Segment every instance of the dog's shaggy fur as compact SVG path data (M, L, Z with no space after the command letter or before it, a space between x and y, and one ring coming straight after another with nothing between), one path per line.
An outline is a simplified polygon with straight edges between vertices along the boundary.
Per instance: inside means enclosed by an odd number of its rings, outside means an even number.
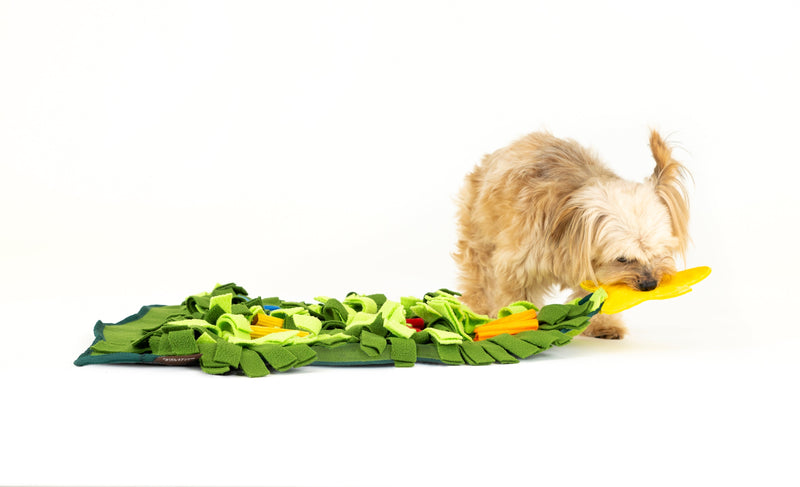
M641 290L652 290L664 276L676 272L674 256L685 254L688 241L688 203L684 182L688 174L685 168L672 158L671 150L656 131L651 131L650 146L656 164L652 175L642 183L623 180L602 164L595 154L571 140L563 140L546 133L533 133L485 157L468 177L460 194L458 247L454 256L460 268L464 302L478 312L493 315L502 307L520 299L540 304L553 285L572 290L575 296L585 294L578 285L584 280L606 283L624 283ZM604 338L622 338L627 331L618 315L595 315L584 334Z

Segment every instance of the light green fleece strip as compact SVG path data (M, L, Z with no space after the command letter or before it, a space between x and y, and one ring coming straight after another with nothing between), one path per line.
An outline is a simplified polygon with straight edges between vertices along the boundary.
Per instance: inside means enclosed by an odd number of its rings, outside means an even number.
M539 308L529 302L525 301L518 301L500 309L498 312L498 318L502 318L532 309L539 311Z
M367 326L373 323L377 315L376 313L357 312L352 315L348 316L348 320L346 324L346 329L350 329L360 325Z
M422 302L410 306L411 312L416 316L423 319L426 324L434 323L443 316L426 303Z
M300 314L295 314L292 318L294 324L297 329L305 331L313 335L317 335L320 333L322 326L322 322L317 318L313 316Z
M270 313L270 316L285 319L290 316L295 315L308 315L309 311L302 307L293 307L291 308L283 308L275 310Z
M213 308L216 305L220 306L226 313L231 313L232 309L232 302L233 294L228 294L219 295L210 297L210 302L209 309Z
M385 318L383 320L400 322L404 323L406 318L405 313L405 308L399 303L387 300L381 308L379 313Z
M403 322L402 323L394 321L384 321L383 326L393 335L397 337L410 338L415 332L414 328Z
M456 333L438 329L436 328L426 328L426 330L432 337L434 342L441 345L458 344L464 341L460 335Z
M350 341L358 341L354 336L339 332L332 334L308 335L303 337L299 336L291 337L287 343L313 345L319 344L326 345L331 345L339 343L344 343Z
M262 314L266 315L267 314L263 307L263 306L254 305L249 308L250 314L251 316L257 314Z
M232 343L243 345L279 344L291 343L291 339L296 336L302 331L298 330L287 330L280 332L273 333L254 339L237 337L235 336L225 337L226 340Z
M350 295L341 302L346 306L348 306L358 312L373 313L377 313L378 309L377 305L374 300L366 296L360 295Z
M217 319L217 326L221 331L223 335L229 334L234 337L242 339L250 339L251 329L249 320L242 315L225 313Z
M415 331L413 328L406 323L406 311L404 306L399 303L387 300L381 308L380 313L384 319L384 327L396 337L410 338Z
M444 318L453 330L467 340L471 341L472 339L465 329L464 324L455 314L451 301L446 298L440 297L436 297L428 301L428 305Z
M400 301L404 308L405 308L407 317L411 318L412 317L418 317L412 310L412 306L416 306L417 304L422 302L422 300L418 298L411 296L400 297Z

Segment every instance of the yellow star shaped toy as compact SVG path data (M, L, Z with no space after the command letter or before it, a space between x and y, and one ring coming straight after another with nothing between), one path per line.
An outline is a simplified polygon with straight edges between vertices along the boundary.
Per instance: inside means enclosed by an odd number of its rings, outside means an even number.
M651 291L638 291L624 284L598 285L591 281L585 281L581 283L581 287L589 292L593 292L599 288L604 289L609 296L602 305L601 314L612 314L620 312L648 300L659 300L677 297L687 293L692 290L691 286L705 279L711 272L711 267L702 266L680 271L673 275L664 277L659 285Z

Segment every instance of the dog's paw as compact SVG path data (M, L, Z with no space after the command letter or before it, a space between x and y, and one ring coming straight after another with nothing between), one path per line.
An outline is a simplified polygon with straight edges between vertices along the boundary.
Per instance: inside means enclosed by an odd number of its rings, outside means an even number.
M626 335L628 331L619 315L610 315L598 314L591 318L590 324L582 334L587 336L604 339L621 339Z

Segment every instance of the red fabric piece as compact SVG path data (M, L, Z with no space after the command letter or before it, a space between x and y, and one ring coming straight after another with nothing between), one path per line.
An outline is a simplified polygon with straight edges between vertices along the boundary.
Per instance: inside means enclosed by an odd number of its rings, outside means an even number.
M425 325L424 320L421 318L406 318L406 323L410 325L415 329L419 331L423 329Z

